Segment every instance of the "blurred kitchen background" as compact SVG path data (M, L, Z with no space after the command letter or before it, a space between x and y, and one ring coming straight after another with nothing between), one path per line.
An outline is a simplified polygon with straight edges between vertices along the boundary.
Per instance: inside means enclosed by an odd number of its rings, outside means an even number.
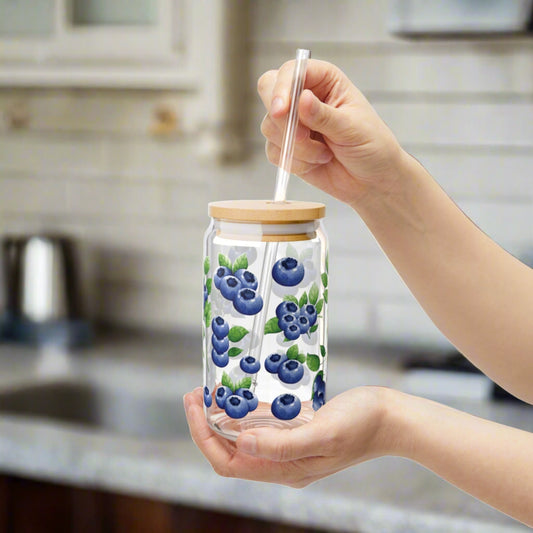
M390 34L391 10L387 1L256 0L252 2L158 2L170 10L165 21L157 17L156 2L73 2L74 28L69 32L54 22L54 1L1 0L1 45L0 218L2 233L60 232L74 236L83 248L84 283L92 318L101 323L166 331L199 331L202 239L208 221L205 208L210 200L238 198L267 198L273 195L275 169L266 161L259 127L264 111L255 89L259 75L293 57L296 47L309 47L314 57L330 61L341 67L374 105L407 150L417 157L475 222L513 254L525 254L533 244L531 166L533 159L533 41L529 36L410 40ZM419 307L356 215L344 206L294 179L290 185L289 198L325 201L332 267L330 338L446 347L447 343Z
M297 493L289 489L216 477L190 441L182 410L174 429L176 396L201 383L200 320L201 314L203 234L208 224L207 203L213 200L273 197L276 169L266 160L260 126L264 111L255 89L258 76L294 57L296 47L311 48L313 57L338 64L364 93L409 152L419 159L473 221L510 252L533 264L533 3L529 0L428 2L417 0L0 0L0 237L46 233L69 236L76 245L85 321L95 326L94 340L85 357L34 352L6 341L0 345L0 381L14 396L0 389L0 469L0 531L174 531L169 524L181 524L179 531L250 531L251 524L213 513L223 511L294 524L294 528L373 532L523 531L520 526L448 485L416 465L380 459ZM398 354L447 354L453 348L424 314L355 212L293 177L287 197L326 203L331 265L329 341L340 362L331 357L329 395L357 384L399 385ZM456 406L502 422L533 429L532 412L481 402ZM95 436L53 423L76 422L105 432ZM123 342L108 342L103 331L110 328L131 332ZM151 499L152 503L119 495L111 503L91 488ZM254 531L297 532L293 529L254 522ZM485 390L486 385L467 380L456 390ZM137 394L164 396L164 403L142 403ZM105 529L110 508L123 529ZM8 310L8 288L0 291L0 311ZM191 507L162 508L157 499ZM32 390L33 379L47 386ZM251 496L247 505L235 493ZM142 425L152 417L155 425Z

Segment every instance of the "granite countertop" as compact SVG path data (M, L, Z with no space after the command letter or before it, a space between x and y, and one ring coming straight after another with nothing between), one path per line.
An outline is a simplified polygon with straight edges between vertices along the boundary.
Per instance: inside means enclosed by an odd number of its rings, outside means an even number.
M190 439L184 416L181 398L184 393L201 383L200 341L186 337L124 334L107 338L91 348L69 354L54 349L40 350L0 343L0 402L4 394L40 384L66 381L98 384L132 394L154 398L175 408L175 434L155 437L135 437L105 429L62 423L55 420L0 412L0 470L17 475L146 496L197 506L336 531L375 532L446 533L455 532L511 533L531 530L450 485L419 465L403 459L387 457L371 461L339 473L301 489L218 477ZM399 354L361 347L354 349L332 346L329 351L328 395L357 385L376 384L402 388L404 374L399 365ZM482 400L458 400L454 406L477 415L533 431L533 408L517 404L495 404ZM143 415L132 412L133 418Z

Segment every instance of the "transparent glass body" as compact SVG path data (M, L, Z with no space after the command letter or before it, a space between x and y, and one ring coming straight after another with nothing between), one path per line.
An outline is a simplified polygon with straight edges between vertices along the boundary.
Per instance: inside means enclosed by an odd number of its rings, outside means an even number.
M204 261L203 348L204 404L207 421L212 429L232 441L245 429L268 426L282 428L296 427L309 421L325 401L327 354L328 263L327 240L321 220L282 224L243 223L213 219L205 235Z

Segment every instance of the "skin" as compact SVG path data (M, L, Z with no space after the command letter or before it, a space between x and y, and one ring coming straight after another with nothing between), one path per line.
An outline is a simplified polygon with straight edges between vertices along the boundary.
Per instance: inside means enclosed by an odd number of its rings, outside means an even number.
M510 255L477 228L444 192L419 162L405 152L369 103L337 66L311 59L299 107L300 118L292 172L352 207L367 225L424 310L458 350L498 384L525 401L533 404L533 330L531 319L533 308L533 270ZM183 398L193 439L219 474L301 487L340 470L382 455L398 455L420 463L460 488L528 525L533 525L533 434L477 418L431 401L381 387L360 387L346 392L327 402L308 424L292 430L258 429L246 431L233 443L211 432L203 414L201 388ZM289 61L278 70L268 71L258 81L258 91L267 111L261 129L266 139L266 153L270 161L277 164L288 105L293 64Z

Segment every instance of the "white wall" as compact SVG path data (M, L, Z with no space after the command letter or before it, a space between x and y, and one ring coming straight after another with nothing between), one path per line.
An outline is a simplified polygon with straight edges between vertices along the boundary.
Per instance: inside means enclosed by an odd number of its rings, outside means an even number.
M83 244L86 278L95 315L110 323L167 329L191 328L199 333L202 237L207 224L206 205L212 199L272 196L275 171L265 160L259 126L263 111L254 87L258 74L293 57L296 47L310 47L314 57L337 63L366 94L406 148L425 164L441 184L475 222L507 249L517 254L533 245L533 39L466 41L401 41L386 34L386 1L255 0L251 4L251 71L248 98L250 159L241 164L219 168L196 160L193 140L186 137L159 140L147 135L154 106L163 100L175 107L186 123L190 96L155 92L119 91L0 90L0 109L7 110L20 101L27 105L31 117L28 130L0 130L0 222L2 231L65 230L80 238ZM317 199L327 203L332 269L330 337L446 346L446 341L427 319L359 219L348 208L294 179L288 192L292 199Z

